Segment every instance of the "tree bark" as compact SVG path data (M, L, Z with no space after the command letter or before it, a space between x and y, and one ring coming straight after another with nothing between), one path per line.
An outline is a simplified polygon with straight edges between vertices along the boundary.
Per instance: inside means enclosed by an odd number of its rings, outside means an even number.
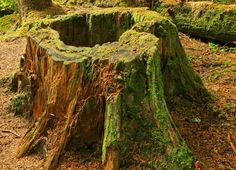
M33 116L36 121L23 138L18 150L18 157L30 152L37 142L42 137L47 139L47 151L45 169L54 169L58 162L68 143L71 139L76 140L76 144L90 145L96 143L101 152L101 157L105 170L117 170L121 167L128 169L130 165L149 167L153 170L157 167L167 169L191 169L193 158L191 152L181 138L168 111L164 95L182 95L200 99L206 91L199 77L193 71L187 59L179 40L176 27L167 19L154 12L143 9L123 9L92 10L88 13L69 15L47 22L49 27L38 29L27 38L25 74L29 75L33 74L37 76L31 89L33 96ZM80 47L73 47L67 45L75 45Z

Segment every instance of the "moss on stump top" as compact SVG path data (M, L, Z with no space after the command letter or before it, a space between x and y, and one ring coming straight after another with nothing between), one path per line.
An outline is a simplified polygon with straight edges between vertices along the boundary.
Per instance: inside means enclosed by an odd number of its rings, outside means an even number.
M167 36L169 33L170 27L176 31L175 26L168 20L157 13L146 9L147 8L135 8L131 9L125 8L109 8L100 10L102 9L91 10L88 12L83 11L76 13L60 16L55 19L46 19L39 23L36 23L30 31L29 36L40 44L40 46L46 49L50 53L54 60L66 61L71 62L85 58L90 58L97 59L95 58L111 59L111 61L124 60L122 61L130 60L139 55L148 49L157 48L158 44L158 36Z
M176 26L168 19L153 11L148 10L145 8L124 8L118 7L116 8L110 8L102 9L98 8L89 10L81 9L79 12L61 16L53 19L45 19L39 22L31 23L30 26L29 37L34 40L37 44L42 49L55 61L61 61L65 64L69 64L75 62L101 60L107 60L114 63L119 63L119 61L128 62L143 56L150 52L149 56L154 56L154 52L159 54L165 87L165 94L169 96L178 95L184 95L198 98L200 90L205 96L205 90L199 76L195 74L187 59L186 55L178 37L178 32ZM183 80L178 77L185 77Z

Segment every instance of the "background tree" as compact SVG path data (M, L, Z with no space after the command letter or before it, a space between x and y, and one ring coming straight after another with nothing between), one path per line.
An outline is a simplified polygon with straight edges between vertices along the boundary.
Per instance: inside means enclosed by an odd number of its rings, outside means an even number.
M18 7L19 13L21 18L24 17L28 10L44 10L46 8L50 7L52 4L52 0L18 0Z

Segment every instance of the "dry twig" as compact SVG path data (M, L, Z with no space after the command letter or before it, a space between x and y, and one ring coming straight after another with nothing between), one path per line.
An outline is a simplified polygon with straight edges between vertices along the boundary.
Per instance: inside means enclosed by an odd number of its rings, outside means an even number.
M228 140L233 151L236 153L236 149L231 139L230 133L228 133Z
M17 133L11 130L2 130L1 132L14 134L16 137L20 138L21 136Z

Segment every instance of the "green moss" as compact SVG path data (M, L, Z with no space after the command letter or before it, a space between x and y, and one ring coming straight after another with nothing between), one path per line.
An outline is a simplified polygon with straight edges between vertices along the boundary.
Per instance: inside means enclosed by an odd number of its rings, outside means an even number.
M108 100L106 101L105 120L105 126L103 142L102 153L102 161L105 162L107 154L107 149L110 147L118 147L118 145L120 141L121 133L120 129L121 124L120 123L121 119L120 117L122 113L122 98L121 94L116 94L113 96L109 96Z
M10 90L14 92L17 92L19 87L19 85L18 78L16 73L13 74L9 76L10 82Z
M166 161L165 163L161 165L161 169L165 169L167 170L171 169L180 170L189 170L193 168L192 166L193 166L194 159L192 155L192 153L188 147L183 144L183 145L176 149L173 149L171 153L166 157Z
M12 30L14 29L14 25L17 19L17 18L16 14L10 14L12 15L8 15L1 17L0 18L0 34L2 33L6 33L7 31Z
M149 96L149 100L151 107L154 112L154 117L159 128L158 130L159 138L163 137L162 138L163 143L161 143L164 149L165 147L166 149L169 144L169 140L170 142L168 131L171 127L172 126L168 123L170 122L168 115L169 114L166 105L164 97L164 89L160 63L160 54L156 53L154 57L150 57L147 63L147 70L148 82Z
M29 97L30 97L28 93L19 93L21 94L16 94L18 95L14 96L11 102L11 108L14 114L17 115L22 115L26 113L28 111L29 113L29 109L30 110L28 106L29 104Z
M176 7L176 14L173 19L173 20L179 29L184 32L197 37L202 38L225 42L233 42L236 38L236 7L233 5L217 5L209 3L189 3L184 7ZM189 10L183 10L187 8Z
M95 5L93 6L109 7L113 7L117 6L124 7L130 6L133 7L142 6L146 6L149 4L145 1L141 0L103 0L105 1L97 0L79 0L73 1L75 0L70 0L67 2L67 6L69 7L73 7L75 5L80 5L86 7L91 6Z

